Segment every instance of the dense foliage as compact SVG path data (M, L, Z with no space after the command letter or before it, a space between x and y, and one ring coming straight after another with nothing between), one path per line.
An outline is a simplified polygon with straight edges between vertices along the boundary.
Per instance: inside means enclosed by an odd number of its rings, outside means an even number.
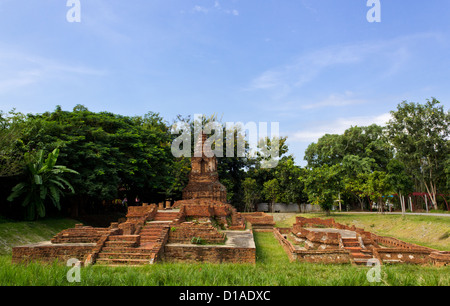
M59 106L52 112L26 115L12 111L8 113L0 112L0 213L18 216L33 211L42 217L50 207L62 208L62 213L74 216L99 211L108 204L129 205L144 202L152 203L181 199L181 193L187 182L190 169L190 157L175 158L171 151L171 144L178 135L171 133L171 125L158 114L150 112L143 116L123 116L106 112L94 113L78 104L72 111L63 111ZM271 208L275 202L298 204L307 202L321 205L326 212L339 203L342 207L363 209L383 208L388 200L406 210L405 196L414 191L428 193L433 209L448 209L440 195L450 194L450 151L449 138L450 114L434 99L424 104L402 102L392 114L392 120L385 126L351 127L340 135L326 135L308 147L305 153L306 167L296 165L287 145L285 137L279 139L279 160L275 168L266 168L262 166L266 160L260 151L269 150L275 139L265 139L258 154L252 156L247 142L242 157L218 157L219 177L228 190L228 201L242 211L254 210L257 202L268 202ZM54 187L35 194L33 204L21 206L24 198L19 196L28 182L31 189L30 165L43 163L42 157L58 151L57 161L59 166L74 170L78 175L60 172L55 176L63 186ZM223 127L223 143L214 145L215 151L232 147L236 156L238 151L237 131L228 131ZM194 131L195 124L218 121L217 116L203 117L200 122L178 116L175 121L183 122ZM12 204L5 200L11 195Z

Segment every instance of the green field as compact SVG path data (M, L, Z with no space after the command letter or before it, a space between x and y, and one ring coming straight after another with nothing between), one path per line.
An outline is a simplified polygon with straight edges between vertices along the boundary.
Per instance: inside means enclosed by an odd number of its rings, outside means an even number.
M140 267L116 267L92 266L81 269L81 283L71 283L67 281L66 275L70 268L56 263L47 265L35 263L27 265L11 265L11 254L0 255L0 285L59 286L73 285L90 286L148 286L215 286L219 285L226 286L325 286L350 286L389 285L404 286L415 285L450 286L450 267L438 268L430 266L402 265L385 265L381 267L381 283L369 283L366 276L370 268L362 266L342 265L326 265L289 262L287 255L274 237L272 233L255 233L255 241L257 248L257 261L256 265L242 264L169 264L163 263ZM68 225L78 223L72 220L50 220L41 222L34 226L27 222L13 223L14 235L8 233L9 237L16 237L20 236L19 232L26 229L23 233L22 241L30 241L38 237L51 235L52 231L57 232ZM3 241L13 241L4 237L4 232L12 225L4 221L0 226L0 231Z

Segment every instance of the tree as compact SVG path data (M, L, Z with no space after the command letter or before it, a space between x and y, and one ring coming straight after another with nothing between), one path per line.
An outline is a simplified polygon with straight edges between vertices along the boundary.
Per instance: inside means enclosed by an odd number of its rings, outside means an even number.
M367 196L364 190L365 188L365 184L368 178L368 176L372 171L375 162L374 159L366 157L362 158L356 155L346 155L343 159L342 165L343 169L343 181L345 190L353 195L359 202L362 210L364 210L364 200Z
M10 177L15 176L21 173L24 166L24 161L23 154L24 148L23 143L20 138L24 125L25 116L12 110L7 115L0 111L0 177Z
M264 183L263 187L262 194L269 203L270 210L273 214L274 206L275 202L278 201L281 195L280 192L280 187L279 183L277 179L273 179Z
M256 210L255 207L256 202L259 201L259 200L261 196L261 192L255 179L247 177L243 182L242 186L243 188L245 207L245 211L248 212Z
M343 190L343 183L341 179L342 171L343 171L340 165L334 165L332 166L324 165L321 167L316 167L309 170L306 176L302 179L305 185L305 190L309 200L312 204L319 205L329 216L335 200L339 197L339 193Z
M22 206L26 208L28 219L32 220L38 217L42 218L46 215L45 204L46 199L50 199L54 206L60 209L60 199L67 187L73 194L74 192L72 185L62 177L62 174L69 173L77 174L79 173L62 165L56 165L60 150L56 149L53 152L49 153L47 159L44 160L44 154L42 150L38 153L36 161L31 154L25 153L26 167L26 177L24 182L20 183L13 187L11 195L7 199L12 202L16 198L23 197Z
M387 199L392 193L392 187L390 184L389 178L386 172L382 171L374 171L368 175L367 180L365 186L365 193L369 196L372 201L377 202L377 205L379 212L383 213L383 198Z
M293 203L300 204L306 202L307 198L304 192L304 188L303 183L299 179L304 173L304 169L300 168L299 166L295 165L294 157L291 155L282 157L277 166L274 170L274 177L279 181L281 192L281 202L288 204Z
M341 135L326 135L320 138L317 143L310 144L305 152L305 159L308 163L307 167L311 168L315 167L319 167L326 164L330 166L342 163L345 156L350 155L357 156L362 159L372 159L372 167L377 168L374 170L384 170L387 164L392 157L392 148L385 138L382 127L374 124L366 127L360 127L356 126L348 129Z
M390 140L395 147L397 152L396 157L405 165L408 172L413 178L417 189L424 188L429 195L435 209L438 209L436 196L438 188L442 188L445 184L445 161L450 151L450 143L449 139L450 133L450 111L446 112L438 100L433 98L424 104L403 102L397 106L397 111L391 111L393 119L388 122L387 129L387 134Z
M412 181L409 175L407 175L405 167L403 163L396 159L392 159L389 163L387 167L388 173L387 177L388 183L395 192L397 192L400 202L401 209L403 215L406 211L406 205L404 195L405 195L412 191L413 185Z

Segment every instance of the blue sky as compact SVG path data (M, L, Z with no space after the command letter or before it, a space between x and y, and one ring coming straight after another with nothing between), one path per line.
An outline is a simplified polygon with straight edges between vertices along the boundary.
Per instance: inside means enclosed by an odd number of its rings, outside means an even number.
M200 113L218 114L224 122L280 122L280 134L288 136L291 151L299 164L303 164L303 153L307 146L326 133L341 133L352 125L384 124L389 118L389 112L404 100L422 103L433 96L439 99L447 109L450 96L450 2L439 0L420 1L394 0L381 0L381 23L369 23L365 17L369 9L366 0L176 0L81 0L81 23L69 23L66 19L68 8L65 0L0 0L0 110L7 111L14 108L22 112L40 113L54 110L57 104L68 110L81 103L93 111L108 111L125 115L143 115L149 111L158 112L168 121L173 121L178 113L184 116Z

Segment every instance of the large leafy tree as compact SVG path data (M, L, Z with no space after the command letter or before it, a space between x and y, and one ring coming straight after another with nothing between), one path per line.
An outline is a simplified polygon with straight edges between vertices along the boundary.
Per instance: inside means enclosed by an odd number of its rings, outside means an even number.
M317 143L311 143L305 152L305 159L308 163L309 168L325 165L330 165L341 164L345 156L350 155L357 156L362 159L372 159L372 166L380 170L384 170L392 155L392 148L386 140L381 126L375 124L365 127L360 127L356 126L348 129L341 135L326 135L320 138Z
M365 185L364 192L369 196L372 201L377 202L378 211L383 212L383 208L386 201L393 193L393 189L388 176L386 172L382 171L374 171L368 175Z
M413 183L411 177L406 173L406 169L403 163L396 159L392 159L389 163L387 167L388 173L387 179L388 183L391 187L391 189L397 193L400 203L402 214L406 213L406 208L405 195L412 191L413 187Z
M15 176L21 173L25 164L24 157L23 143L20 138L24 124L25 116L13 110L6 114L0 111L0 177L10 177Z
M126 194L128 199L133 199L138 195L143 201L156 202L165 198L165 191L170 185L169 179L173 158L170 152L170 135L167 126L158 114L150 113L142 117L128 117L105 112L95 113L78 104L71 112L62 110L58 107L54 112L37 115L29 115L21 138L27 151L44 149L49 152L55 148L60 148L61 164L77 171L81 174L73 179L72 184L78 192L69 199L72 214L77 216L79 208L88 210L97 203L115 199L120 196L119 190Z
M242 187L243 189L243 195L245 206L245 211L248 212L256 210L255 208L255 204L261 199L261 189L258 185L255 179L248 177L243 181Z
M318 205L329 215L335 201L339 196L343 189L343 182L341 178L342 172L342 167L339 165L328 166L327 164L322 166L313 168L308 171L306 176L302 178L305 185L305 190L308 196L310 203Z
M277 179L273 179L264 183L263 187L262 194L264 197L269 203L269 212L273 212L274 208L274 204L281 198L281 192L280 185Z
M405 165L408 172L412 177L415 182L416 190L422 190L428 193L435 209L437 209L438 205L436 196L439 188L445 189L446 182L445 167L445 162L449 155L450 149L450 112L445 110L438 100L433 98L424 104L403 102L397 106L397 110L391 112L392 117L387 126L387 133L390 140L396 149L396 157Z
M24 181L13 187L11 195L8 197L8 201L12 201L17 198L23 198L22 202L22 206L26 208L27 219L34 220L38 217L44 218L46 214L45 202L49 199L57 209L61 209L60 204L60 198L64 195L64 191L67 189L74 193L73 187L67 180L62 177L64 173L78 174L79 173L62 165L56 165L60 151L56 148L53 152L49 153L47 159L44 159L44 153L41 149L37 155L36 160L31 153L25 153L26 168Z
M282 157L277 166L274 170L274 177L279 181L281 190L281 202L289 204L289 203L293 203L300 204L306 202L307 196L304 192L304 187L303 183L299 178L305 175L305 170L295 164L294 157L291 155Z
M370 174L374 171L385 171L388 164L393 155L393 150L386 138L382 127L374 124L366 127L360 127L356 126L348 129L341 135L326 135L320 138L317 143L312 143L307 149L305 153L305 159L308 163L307 167L312 169L327 166L341 166L343 188L342 192L350 199L357 200L361 209L364 209L365 199L369 197L365 191L365 184Z

